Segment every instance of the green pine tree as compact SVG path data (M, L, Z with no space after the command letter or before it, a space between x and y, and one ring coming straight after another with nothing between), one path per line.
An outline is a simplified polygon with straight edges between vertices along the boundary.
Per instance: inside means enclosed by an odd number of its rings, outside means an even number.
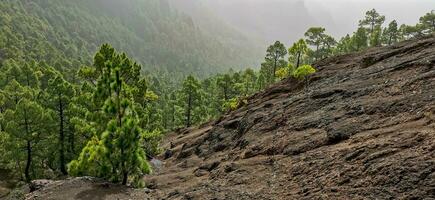
M122 74L125 70L134 68L135 64L128 59L125 54L118 54L108 45L104 45L96 57L96 65L99 75L95 97L101 98L106 97L102 106L102 112L110 118L104 132L93 137L87 144L82 151L78 159L73 161L69 165L69 172L73 175L89 175L106 178L114 182L119 182L126 186L130 177L135 185L139 183L143 174L151 171L150 167L146 160L145 152L141 146L145 133L139 126L136 112L134 108L132 89L127 83L133 76Z
M263 65L262 63L263 73L265 73L265 77L267 78L268 83L272 83L275 82L276 75L276 71L280 69L282 67L286 67L287 63L284 58L287 54L287 50L284 45L281 42L277 41L275 43L269 46L266 52L266 56Z
M368 27L368 31L369 37L373 37L372 36L374 33L377 26L381 27L385 20L385 16L381 15L374 9L371 10L366 12L365 18L364 19L359 21L359 26L362 27Z
M295 69L297 69L303 61L303 59L308 51L308 47L305 41L306 40L301 39L294 43L292 47L290 47L288 51L290 56L289 59L289 61L294 63Z
M398 25L396 21L397 20L394 20L390 22L387 28L385 28L382 34L382 39L384 44L389 45L390 45L398 41L399 38L399 34Z
M50 79L48 85L47 92L49 96L48 101L53 110L57 111L57 118L58 136L59 164L60 171L65 175L67 174L67 170L66 166L67 162L66 151L67 151L66 144L67 130L68 120L70 116L68 116L68 111L71 100L75 94L75 91L73 87L70 83L66 81L60 73L56 73L56 75ZM74 133L70 132L68 136L70 144L69 143L70 148L69 149L71 154L73 153L75 144L74 143Z
M305 35L307 44L308 44L315 47L314 54L313 56L315 60L318 60L320 57L320 50L325 34L325 28L321 27L311 27L306 31L304 35Z
M17 148L22 148L26 151L19 151L16 157L21 158L20 154L25 153L25 165L24 172L25 180L29 183L32 179L31 171L37 171L31 166L34 166L32 162L35 160L34 156L36 152L43 147L37 147L38 143L46 138L47 138L47 132L46 125L51 123L51 118L47 111L41 106L37 103L26 98L22 98L17 104L15 109L8 109L4 114L3 120L7 120L5 123L5 131L9 134L11 139L10 143L13 143L19 147Z
M183 97L185 104L185 127L189 127L193 124L199 121L197 118L198 117L195 112L196 110L200 105L201 100L200 83L194 76L190 75L184 80L182 91Z
M430 34L435 33L435 10L432 10L432 11L419 18L419 24L421 24L422 30L425 34Z

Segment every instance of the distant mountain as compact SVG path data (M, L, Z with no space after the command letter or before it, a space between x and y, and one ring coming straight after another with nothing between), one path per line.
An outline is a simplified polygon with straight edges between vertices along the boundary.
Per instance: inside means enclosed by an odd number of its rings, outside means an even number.
M218 0L220 1L210 0L199 1L193 0L170 0L178 8L190 14L197 13L192 16L202 20L204 15L198 15L197 10L208 10L207 15L214 13L216 17L243 33L257 40L263 47L268 44L276 40L280 40L288 44L302 37L304 32L310 27L315 25L319 26L323 24L333 24L332 18L326 10L316 9L316 15L323 15L322 20L313 16L313 14L304 2L299 0L291 0L287 1L279 0Z
M92 55L102 43L110 43L117 49L124 51L144 66L144 70L154 70L185 74L193 73L201 76L213 73L225 71L231 68L240 68L256 64L259 57L253 42L245 37L240 33L222 24L212 30L210 24L196 22L191 16L180 11L166 0L66 0L8 0L0 2L0 20L3 30L0 34L0 41L10 41L8 42L0 42L0 61L10 59L41 60L41 52L50 54L45 61L53 65L62 58L70 62L76 59L80 63L92 61ZM206 12L201 16L207 16Z
M400 1L388 0L345 0L278 0L170 0L179 4L181 8L186 8L191 9L193 4L199 5L203 8L207 8L208 14L213 13L220 19L245 34L256 37L259 42L269 44L277 40L279 40L289 45L296 40L302 37L304 33L309 27L316 26L321 26L326 28L328 33L336 37L341 37L356 30L359 21L367 10L374 8L387 17L387 21L396 20L400 23L411 24L415 24L418 20L422 13L426 13L433 9L433 1L426 1L404 0Z

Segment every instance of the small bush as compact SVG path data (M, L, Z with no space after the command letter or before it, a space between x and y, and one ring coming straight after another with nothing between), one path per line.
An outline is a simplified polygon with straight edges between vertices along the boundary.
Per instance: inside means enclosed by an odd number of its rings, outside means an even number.
M224 109L227 110L232 111L237 109L249 103L248 102L246 98L247 97L236 97L229 100L223 104Z
M303 79L307 76L316 72L316 69L309 65L303 65L299 67L293 72L293 77L297 79Z
M289 76L291 69L290 71L290 67L283 67L279 69L275 72L276 77L277 77L281 80L287 78Z

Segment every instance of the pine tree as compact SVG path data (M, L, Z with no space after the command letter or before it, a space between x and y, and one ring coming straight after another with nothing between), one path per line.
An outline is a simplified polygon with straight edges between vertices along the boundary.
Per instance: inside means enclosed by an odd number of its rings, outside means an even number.
M421 17L420 16L419 23L420 23L424 33L427 34L435 33L435 10L432 10L432 11Z
M374 47L382 45L381 44L381 38L382 30L380 26L376 26L373 32L370 36L370 46Z
M422 27L422 24L417 24L414 26L402 24L399 29L401 34L402 35L404 39L408 39L416 37L420 37L424 35Z
M72 85L64 79L62 75L56 72L56 75L49 80L49 84L47 90L48 95L49 93L49 102L53 109L57 111L57 120L59 136L58 139L59 147L58 145L59 153L59 167L61 172L65 175L67 174L66 164L67 164L65 141L67 129L67 123L69 119L69 115L67 117L70 101L73 97L75 95L75 91ZM74 132L69 133L70 151L74 151Z
M243 72L244 84L244 95L248 95L255 91L256 90L255 85L255 84L257 80L257 76L254 70L250 68L248 68Z
M74 175L91 175L106 178L114 182L119 182L125 185L128 183L129 176L133 178L133 183L139 183L143 173L149 173L151 170L147 162L145 153L141 146L143 139L146 133L139 127L133 100L132 89L127 83L133 77L122 73L132 72L123 70L130 69L134 68L136 64L132 63L124 54L118 54L108 45L104 45L96 57L96 64L99 75L95 97L104 97L106 98L102 106L102 112L109 117L109 121L104 132L100 135L96 134L87 144L82 151L78 159L73 161L69 165L69 172Z
M352 46L354 51L358 51L367 47L368 45L368 39L366 31L366 29L362 27L359 27L357 31L352 37Z
M18 105L19 100L26 94L25 92L25 88L19 83L14 79L13 79L4 87L3 91L4 97L4 101L3 108L5 109L10 108L14 109L17 103Z
M209 120L217 116L221 113L221 94L220 89L217 85L217 78L218 77L214 76L201 81L201 88L203 95L203 97L201 103L203 106L202 110L203 109L204 111L201 118L204 119L200 121Z
M334 47L336 46L337 42L332 36L324 34L322 41L322 46L320 50L320 58L324 58L330 56L333 52Z
M293 44L293 45L288 51L290 56L289 58L289 62L295 62L295 69L297 69L303 61L304 60L302 60L308 51L308 47L305 41L306 40L301 39L300 40Z
M284 58L287 54L287 50L284 45L281 42L277 41L275 43L268 47L266 54L265 61L263 65L266 67L269 74L267 76L269 80L267 81L270 83L275 81L276 74L275 74L278 69L287 65L286 60L285 62Z
M200 104L201 100L200 88L200 84L196 78L191 75L189 75L184 81L182 90L183 98L185 102L185 123L186 127L189 127L198 120L195 120L194 111Z
M389 45L390 45L398 41L399 37L398 35L399 35L398 25L395 19L389 23L388 27L385 28L382 35L383 43Z
M326 29L322 27L311 27L305 32L306 42L308 44L315 47L315 49L311 51L311 49L307 49L307 53L311 55L314 59L314 61L324 58L332 54L334 48L337 43L337 42L332 36L328 35L325 33Z
M263 69L262 67L258 76L258 78L256 84L258 89L260 90L266 87L267 85L267 80L265 74L263 70Z
M226 101L230 99L232 95L231 94L233 85L233 81L230 74L226 73L228 74L219 75L217 78L217 86L219 87L222 92L223 97L223 101Z
M25 148L25 166L24 173L26 181L30 182L32 179L31 171L36 171L31 169L34 158L35 151L38 150L36 146L42 140L46 137L47 132L45 128L46 125L51 123L51 119L46 110L45 110L37 103L27 99L28 98L22 98L18 103L15 109L9 109L5 112L3 120L8 120L4 123L6 124L5 131L10 134L10 135L13 140L11 142L16 144Z
M369 33L370 37L374 34L376 26L377 28L377 26L381 27L385 20L385 16L380 15L375 9L373 9L371 10L366 12L365 18L364 19L359 21L359 25L360 27L364 27L368 26Z
M352 51L353 50L352 45L352 39L350 35L348 33L346 36L342 37L338 43L337 42L337 46L335 50L339 53L348 53Z
M317 61L320 57L321 56L319 52L321 46L325 35L325 28L321 27L311 27L304 34L307 39L306 40L307 44L308 44L315 47L314 54L315 61L316 59Z

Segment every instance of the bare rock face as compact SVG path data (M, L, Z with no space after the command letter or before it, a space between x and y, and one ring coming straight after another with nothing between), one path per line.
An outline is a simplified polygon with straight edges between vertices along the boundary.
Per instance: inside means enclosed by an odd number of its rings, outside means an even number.
M297 80L287 79L249 98L248 104L214 121L196 128L185 129L166 135L164 148L168 151L160 156L159 170L154 174L145 176L145 180L150 189L133 189L91 180L74 179L52 183L30 194L27 199L278 199L435 199L435 36L399 43L389 47L372 48L365 51L321 60L315 66L319 71L311 76L307 87Z
M302 83L292 79L287 79L249 98L247 105L224 116L218 120L195 129L188 129L168 134L166 147L174 157L164 156L164 165L158 174L146 177L146 181L152 181L156 186L152 198L165 199L412 199L435 198L435 36L423 39L403 42L389 47L372 48L365 51L326 59L316 63L317 73L310 77L309 85L306 89Z
M29 187L31 192L41 189L50 184L54 183L56 181L50 180L40 179L42 180L34 180L30 182L32 183L29 183Z

